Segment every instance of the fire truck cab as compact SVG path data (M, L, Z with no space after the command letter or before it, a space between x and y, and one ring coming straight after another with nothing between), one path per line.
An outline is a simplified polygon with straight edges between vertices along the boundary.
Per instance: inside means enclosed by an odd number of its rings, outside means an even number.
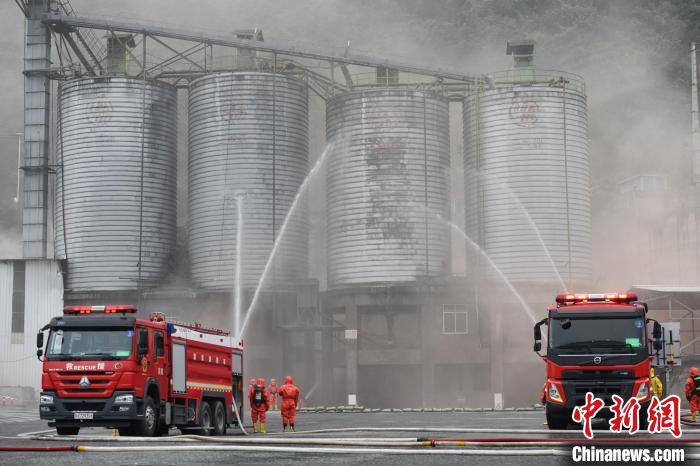
M147 320L136 319L136 307L128 305L104 306L69 306L64 308L64 315L53 318L37 335L37 357L44 358L39 413L60 434L76 435L82 427L118 428L120 435L152 436L166 434L172 426L184 430L195 430L204 435L224 435L227 427L236 422L233 410L234 401L241 415L243 395L243 349L225 331L203 327L199 324L170 321L161 313L152 313ZM44 333L49 330L47 345L44 349Z
M641 402L640 427L645 426L647 407L651 399L650 370L653 351L660 350L661 325L657 322L647 318L648 308L646 304L638 301L635 293L607 293L603 294L561 294L556 297L556 304L548 307L548 317L537 323L534 328L534 350L546 363L545 401L546 417L550 429L563 429L572 421L573 408L584 404L586 393L590 392L605 401L606 406L612 405L612 395L619 395L625 400L635 397ZM545 355L540 354L542 346L542 325L548 325L547 351ZM647 327L652 324L651 338Z

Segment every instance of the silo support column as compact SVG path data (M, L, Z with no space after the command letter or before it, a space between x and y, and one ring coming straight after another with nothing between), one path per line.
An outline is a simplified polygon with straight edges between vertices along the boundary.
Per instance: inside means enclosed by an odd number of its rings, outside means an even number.
M334 395L333 356L334 352L333 343L333 315L331 310L324 307L321 313L322 324L321 345L321 386L323 399L322 403L326 405L331 405Z
M429 302L423 304L421 308L421 336L422 340L421 344L422 364L421 370L422 388L422 407L427 408L436 406L435 391L435 374L434 365L439 362L435 360L435 352L431 349L437 340L438 336L435 331L436 327L433 321L436 313L431 312L433 304Z
M490 358L491 380L491 386L493 394L493 405L494 409L502 409L504 406L504 360L503 353L504 349L503 340L502 315L501 306L489 306L490 328Z
M358 384L358 338L360 338L358 327L359 322L356 303L353 301L345 304L345 319L346 367L346 389L347 397L346 401L348 405L352 404L353 400L358 404L362 404L362 400L357 400Z

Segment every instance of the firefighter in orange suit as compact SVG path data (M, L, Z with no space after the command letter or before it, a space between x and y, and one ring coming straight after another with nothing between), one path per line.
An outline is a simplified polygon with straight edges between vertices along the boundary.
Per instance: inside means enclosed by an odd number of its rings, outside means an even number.
M700 372L696 367L692 367L690 370L689 376L685 384L685 395L690 404L692 422L696 421L698 411L700 411Z
M265 434L265 429L266 413L270 405L269 397L265 387L265 380L261 377L254 386L252 390L249 394L249 399L254 433L258 432L257 422L260 421L260 427L259 432Z
M546 396L547 382L545 381L541 389L540 394L540 401L542 405L542 406L546 406ZM543 424L544 426L548 425L548 422L545 420Z
M278 410L277 403L277 394L278 388L275 379L271 377L270 382L267 388L268 395L270 399L270 409L274 411Z
M295 430L295 424L296 410L299 403L299 399L300 391L298 387L293 384L293 380L291 376L286 376L285 384L280 387L277 394L282 397L281 413L283 425L283 431L287 431L288 424L290 429L293 433Z

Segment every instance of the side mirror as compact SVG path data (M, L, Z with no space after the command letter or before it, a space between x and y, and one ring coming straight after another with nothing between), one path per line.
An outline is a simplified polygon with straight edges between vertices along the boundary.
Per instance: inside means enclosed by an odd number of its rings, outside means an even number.
M541 332L540 325L539 323L534 326L534 339L536 342L541 341L542 337Z
M654 340L660 340L662 337L662 328L658 321L657 323L656 320L653 324L653 330L652 335Z
M148 353L148 332L139 331L137 334L138 335L137 340L137 355L144 355Z
M547 323L547 319L544 319L534 325L533 330L533 335L535 341L533 347L534 352L539 353L542 347L542 341L541 343L542 338L541 327L542 325Z
M37 348L42 349L44 345L44 335L41 331L37 333L36 342L36 344Z
M36 353L37 357L40 361L43 355L43 350L42 348L38 348Z
M663 349L663 345L661 340L659 339L654 339L652 345L653 343L653 348L655 351L659 351Z

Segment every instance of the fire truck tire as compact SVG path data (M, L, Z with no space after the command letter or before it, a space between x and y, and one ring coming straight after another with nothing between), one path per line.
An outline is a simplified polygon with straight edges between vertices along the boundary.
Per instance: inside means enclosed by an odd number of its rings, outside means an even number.
M640 409L638 416L638 421L639 431L643 431L648 429L648 420L647 413L648 413L647 409Z
M166 424L163 422L158 422L158 427L156 431L156 435L163 436L168 436L169 432L170 426Z
M56 430L58 435L76 435L79 433L80 427L74 427L56 426Z
M202 401L200 410L201 408L199 419L199 435L206 436L211 435L212 427L212 416L211 407L208 402Z
M221 401L214 401L213 418L213 435L218 436L222 436L226 434L226 413L224 405Z
M567 428L568 424L568 419L566 416L553 414L547 411L546 416L548 428L551 430L563 430Z
M142 420L133 423L130 430L130 434L133 435L145 437L153 437L158 426L158 421L159 415L158 410L153 400L149 395L144 398L143 411L144 415Z

